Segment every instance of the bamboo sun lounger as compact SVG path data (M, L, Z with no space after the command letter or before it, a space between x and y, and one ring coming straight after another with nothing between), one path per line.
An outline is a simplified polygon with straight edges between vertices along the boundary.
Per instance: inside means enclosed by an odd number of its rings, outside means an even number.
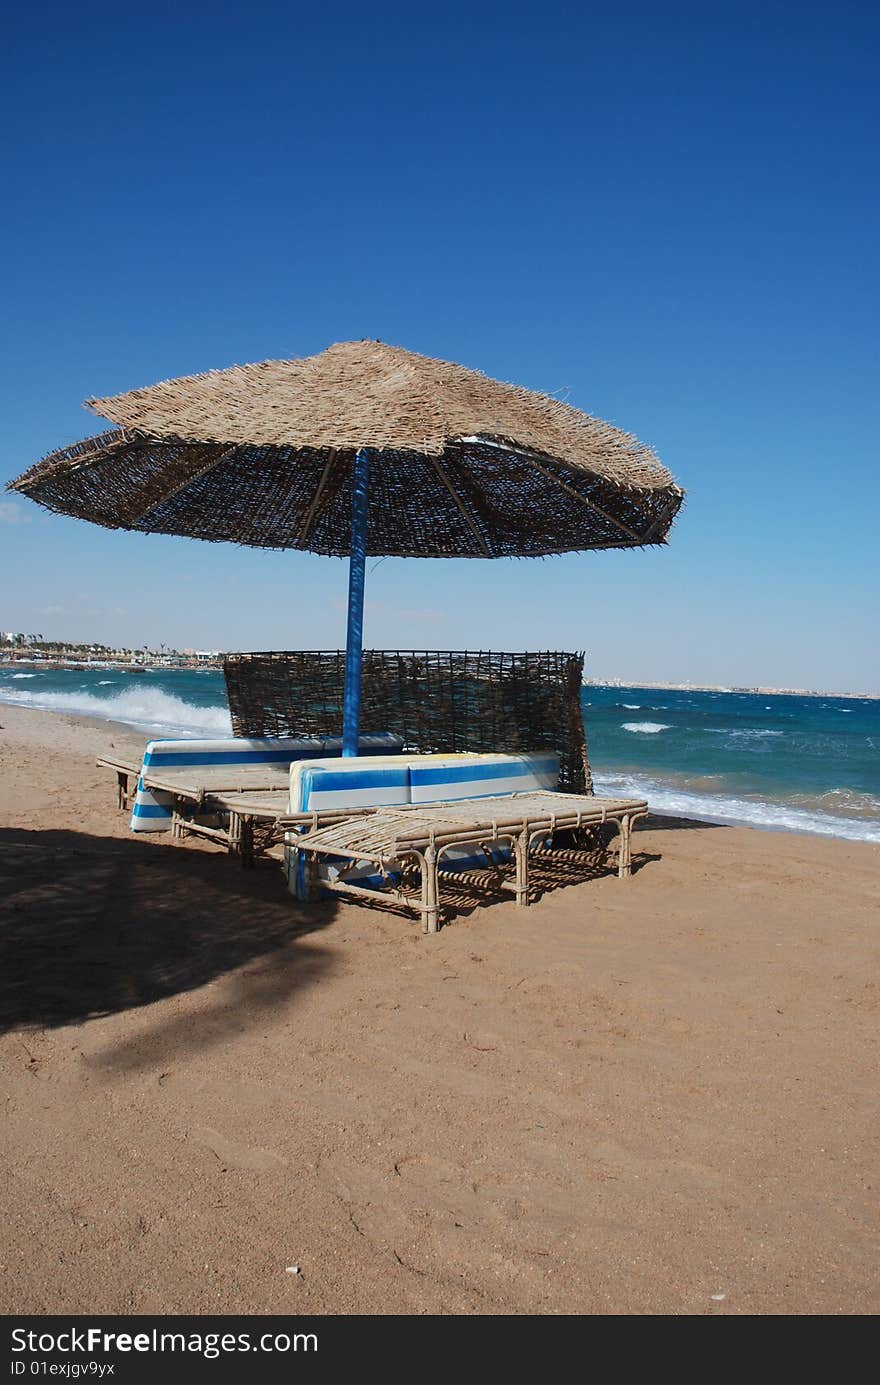
M548 752L483 754L403 754L400 737L369 737L370 753L350 758L313 756L328 743L278 741L150 742L141 766L110 756L97 762L116 771L120 807L133 798L132 829L207 837L251 866L256 855L283 839L285 872L291 893L306 900L320 888L380 903L384 898L419 914L425 932L436 933L440 919L440 876L478 883L488 872L494 883L514 892L519 906L529 905L530 857L549 863L561 854L546 847L556 833L612 824L619 832L618 874L622 879L631 873L631 834L635 823L649 811L645 800L599 798L558 791L559 757ZM420 875L420 891L412 891L408 876ZM512 858L515 879L503 879ZM129 784L137 776L134 796Z
M494 847L510 848L515 864L515 881L500 883L515 892L517 905L529 905L529 856L536 844L563 830L614 824L619 832L618 876L623 879L631 874L631 834L634 823L648 813L647 801L604 799L543 791L435 803L379 807L359 817L321 826L296 837L296 850L307 854L307 884L314 884L318 858L343 858L374 864L385 878L408 860L418 865L421 878L420 898L389 885L384 891L359 886L340 877L320 880L323 888L381 903L383 895L420 914L424 933L435 933L439 928L440 900L439 878L446 853L455 848L468 847L483 853L490 864ZM298 827L291 815L278 818L279 831Z
M166 792L183 801L187 801L199 808L210 798L220 793L280 791L286 798L289 772L289 763L272 764L186 767L187 768L165 767L155 769L129 761L102 756L95 761L98 766L115 770L117 774L118 804L120 808L128 808L133 796L129 780L141 780L144 788Z
M98 766L115 770L117 774L117 805L122 810L131 810L137 785L143 790L158 790L171 796L168 825L172 837L181 838L191 834L214 840L242 858L242 864L252 865L255 854L255 830L258 823L265 822L267 842L274 839L274 824L289 807L289 765L205 767L198 770L165 768L151 772L132 762L102 757L96 761ZM218 822L204 820L219 818Z
M223 772L202 773L196 778L181 772L145 773L140 777L145 788L157 789L172 795L170 835L178 840L192 834L216 842L231 854L240 856L243 866L252 866L256 856L277 841L279 820L283 815L290 828L294 823L301 831L373 810L361 809L290 814L287 767L283 774L266 776L277 786L260 789L262 776L252 771L236 776ZM118 770L118 807L127 810L131 805L132 790L123 781L123 776L139 776L139 767L105 759L97 760L98 765Z
M298 759L340 753L341 743L338 738L306 738L225 738L217 740L160 740L148 742L141 763L113 755L98 758L97 766L114 770L117 777L117 804L120 809L132 811L132 831L170 831L172 837L201 836L240 856L243 865L253 865L255 855L276 842L275 824L279 815L290 812L289 789L290 765ZM403 742L399 736L375 732L361 737L361 752L365 757L400 754ZM319 818L313 811L302 816L303 827L316 827L320 821L336 821L335 812Z

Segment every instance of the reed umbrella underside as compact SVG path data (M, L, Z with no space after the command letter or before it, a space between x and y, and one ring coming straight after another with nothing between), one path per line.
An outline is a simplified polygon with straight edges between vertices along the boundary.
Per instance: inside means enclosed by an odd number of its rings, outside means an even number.
M338 344L311 358L254 364L173 380L110 398L88 400L88 407L118 427L52 454L15 480L10 487L54 511L116 528L339 556L350 554L357 454L370 452L365 551L371 555L435 557L519 557L663 543L684 495L650 449L627 434L550 397L495 381L477 372L373 341Z
M52 454L11 484L49 509L114 528L171 534L268 548L297 549L350 558L342 754L358 754L365 556L519 557L663 543L684 495L651 451L633 437L547 396L503 384L464 368L370 341L336 344L317 356L293 361L272 361L173 380L110 398L88 400L88 407L117 425L115 430Z

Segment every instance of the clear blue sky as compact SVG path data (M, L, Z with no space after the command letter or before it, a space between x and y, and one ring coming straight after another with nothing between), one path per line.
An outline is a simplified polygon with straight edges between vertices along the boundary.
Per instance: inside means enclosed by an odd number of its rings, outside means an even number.
M235 362L311 354L338 340L373 336L562 396L651 442L690 495L667 549L572 556L529 563L382 561L368 577L367 642L376 646L585 648L593 675L878 689L878 159L878 9L866 4L414 4L66 5L8 11L2 84L4 266L0 480L102 425L79 407L83 399ZM343 640L346 567L339 561L103 531L0 496L0 627L80 638L233 648L334 647Z

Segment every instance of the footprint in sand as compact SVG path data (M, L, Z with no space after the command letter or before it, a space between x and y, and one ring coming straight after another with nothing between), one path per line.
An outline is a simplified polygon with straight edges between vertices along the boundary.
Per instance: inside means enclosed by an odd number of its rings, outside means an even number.
M282 1157L270 1150L245 1146L210 1128L204 1127L195 1127L189 1133L189 1137L197 1144L211 1151L224 1167L260 1172L276 1171L286 1166Z

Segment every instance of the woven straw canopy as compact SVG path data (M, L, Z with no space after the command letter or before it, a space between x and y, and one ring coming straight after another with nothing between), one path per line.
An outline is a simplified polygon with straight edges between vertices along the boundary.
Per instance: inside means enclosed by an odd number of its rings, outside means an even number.
M48 508L112 528L165 533L271 548L291 548L344 557L350 549L353 463L358 449L371 449L367 552L372 555L447 557L533 556L606 547L627 547L663 543L684 495L651 450L624 432L545 395L493 381L480 373L376 342L340 343L311 358L260 363L173 380L110 398L88 400L87 406L116 425L116 429L49 456L10 485Z

